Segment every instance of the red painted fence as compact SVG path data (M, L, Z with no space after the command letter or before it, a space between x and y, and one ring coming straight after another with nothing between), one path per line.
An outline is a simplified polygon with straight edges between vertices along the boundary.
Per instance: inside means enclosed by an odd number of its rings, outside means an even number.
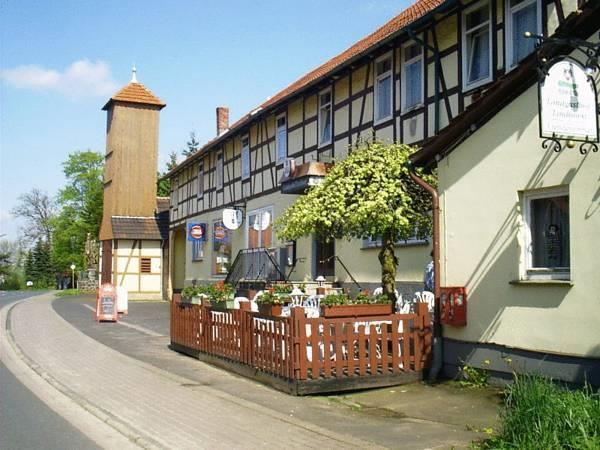
M331 378L370 377L421 371L428 363L431 351L431 332L430 317L426 304L417 304L417 311L413 314L396 314L355 318L305 318L302 308L292 308L292 317L275 317L265 316L246 310L213 311L210 307L183 303L175 299L171 305L171 342L183 347L243 364L271 375L289 380L319 380Z

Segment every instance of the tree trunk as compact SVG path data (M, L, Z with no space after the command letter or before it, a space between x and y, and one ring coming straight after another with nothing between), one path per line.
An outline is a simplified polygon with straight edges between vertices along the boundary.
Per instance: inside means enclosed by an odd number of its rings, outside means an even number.
M394 303L396 299L395 294L395 281L397 265L397 259L394 252L395 248L395 241L391 233L387 233L382 236L382 247L378 256L381 266L382 282L383 294L387 296Z

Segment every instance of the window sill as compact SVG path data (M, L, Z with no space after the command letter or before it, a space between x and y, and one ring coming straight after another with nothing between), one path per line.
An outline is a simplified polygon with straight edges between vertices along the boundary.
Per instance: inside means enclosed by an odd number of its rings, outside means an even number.
M422 240L420 241L397 243L395 244L395 248L416 247L425 246L429 245L429 241L427 240ZM378 249L379 249L383 246L380 244L374 244L370 245L365 245L361 246L361 250Z
M570 280L550 279L526 279L522 280L513 280L508 283L512 285L523 286L553 286L570 287L575 284Z
M486 79L478 81L465 85L463 85L463 95L465 96L474 94L475 92L476 91L480 89L484 86L491 83L493 80L491 77Z
M379 119L378 119L373 122L373 126L378 126L386 123L392 121L393 117L393 114L390 115Z
M424 103L423 102L419 102L419 103L406 107L406 106L402 108L401 113L402 114L404 114L420 109L424 107Z

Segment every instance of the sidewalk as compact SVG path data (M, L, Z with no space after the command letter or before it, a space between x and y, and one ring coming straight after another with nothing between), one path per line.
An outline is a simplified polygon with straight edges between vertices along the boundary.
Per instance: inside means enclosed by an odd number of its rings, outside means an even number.
M52 307L51 296L16 305L11 314L12 332L15 341L29 360L40 366L80 404L108 415L131 439L150 447L184 448L213 447L268 447L374 448L380 446L399 448L448 448L452 446L468 446L469 442L481 436L466 429L493 426L497 400L490 396L419 384L389 388L341 396L305 398L291 397L168 350L168 310L164 304L130 304L130 314L123 322L129 324L97 324L91 320L91 312L77 299L60 299ZM83 333L61 318L56 311L87 333Z

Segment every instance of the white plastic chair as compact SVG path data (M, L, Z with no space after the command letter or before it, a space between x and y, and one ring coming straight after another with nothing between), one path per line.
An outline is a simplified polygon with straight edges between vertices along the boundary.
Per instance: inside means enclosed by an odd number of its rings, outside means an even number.
M246 297L241 296L239 297L235 297L234 300L234 309L240 309L240 303L243 302L249 302L250 300Z
M305 313L307 318L316 318L320 317L320 302L321 296L317 295L311 295L304 301L302 306L304 307Z
M434 310L435 298L435 294L429 291L418 291L416 292L415 293L415 301L421 303L421 302L429 304L428 305L428 309L431 314Z

